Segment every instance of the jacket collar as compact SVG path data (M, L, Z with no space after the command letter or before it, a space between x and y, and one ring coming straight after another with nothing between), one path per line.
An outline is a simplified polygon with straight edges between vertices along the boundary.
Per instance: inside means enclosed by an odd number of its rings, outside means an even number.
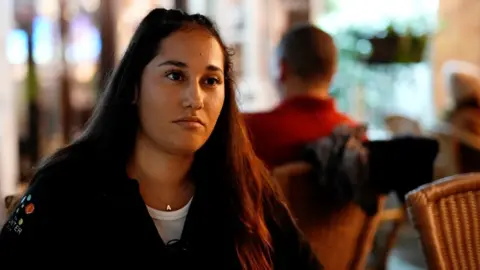
M136 230L140 237L145 238L146 245L159 252L159 256L166 256L167 260L184 261L193 261L198 262L202 265L218 265L222 267L228 265L228 269L241 269L238 267L231 267L233 262L239 261L236 257L235 244L233 237L233 224L231 216L226 205L218 204L218 192L209 185L203 184L207 181L198 181L194 198L193 199L186 219L180 241L176 243L166 245L160 237L153 221L140 194L137 180L131 179L124 173L117 183L109 187L107 187L110 199L121 205L121 209L125 209L127 218L133 220L132 225L132 229ZM219 249L218 247L232 247ZM214 267L211 269L218 269Z

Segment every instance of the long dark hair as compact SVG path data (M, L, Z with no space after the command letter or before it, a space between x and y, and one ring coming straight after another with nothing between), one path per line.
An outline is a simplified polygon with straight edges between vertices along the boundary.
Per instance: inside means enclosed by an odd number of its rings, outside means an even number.
M172 33L190 26L202 27L214 36L222 47L224 53L225 101L217 123L212 134L204 146L196 153L192 169L195 177L199 175L208 175L207 186L213 186L223 194L222 198L228 199L229 211L240 221L235 233L237 255L244 269L272 269L271 253L272 241L266 223L266 217L277 202L277 195L271 183L269 173L261 161L256 158L248 138L244 123L236 102L230 52L220 37L216 27L207 17L198 14L192 15L176 10L153 9L142 21L134 34L128 47L118 67L112 76L83 134L70 145L60 150L41 164L36 173L44 171L63 160L70 159L85 148L94 149L95 153L119 170L124 170L133 150L139 125L137 108L132 102L135 97L135 89L140 80L143 69L154 56L161 41Z

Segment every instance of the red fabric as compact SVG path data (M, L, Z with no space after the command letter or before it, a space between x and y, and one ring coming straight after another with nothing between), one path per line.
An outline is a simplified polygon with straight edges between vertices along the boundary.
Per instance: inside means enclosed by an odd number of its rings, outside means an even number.
M330 99L324 100L312 97L304 96L300 96L285 100L282 104L272 111L260 113L245 114L245 119L255 151L258 157L263 160L270 169L277 166L293 161L299 158L302 147L308 143L330 134L337 125L342 124L349 124L354 125L355 123L345 115L337 111L334 100Z

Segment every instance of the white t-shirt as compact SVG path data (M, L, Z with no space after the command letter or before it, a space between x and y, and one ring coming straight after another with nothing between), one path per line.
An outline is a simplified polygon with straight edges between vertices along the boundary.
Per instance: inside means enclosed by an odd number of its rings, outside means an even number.
M158 232L165 243L167 243L171 240L180 239L188 212L193 198L184 206L180 209L173 211L162 211L152 208L147 205L148 211L154 222Z

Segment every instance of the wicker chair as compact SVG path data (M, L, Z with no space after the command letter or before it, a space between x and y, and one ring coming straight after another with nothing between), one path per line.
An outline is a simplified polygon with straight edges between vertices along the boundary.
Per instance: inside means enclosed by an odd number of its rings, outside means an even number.
M371 250L373 240L377 227L379 219L379 215L372 217L366 216L361 208L355 204L351 203L342 209L327 216L321 210L323 205L319 205L316 199L318 195L312 183L307 176L311 169L310 165L306 163L292 163L277 168L273 170L273 174L283 193L287 201L288 205L300 228L310 243L314 252L327 270L347 269L365 269L368 256ZM379 212L383 208L384 196L379 199Z
M407 204L410 217L414 225L419 232L422 245L429 269L441 270L472 269L480 269L480 173L451 176L423 186L407 194Z

